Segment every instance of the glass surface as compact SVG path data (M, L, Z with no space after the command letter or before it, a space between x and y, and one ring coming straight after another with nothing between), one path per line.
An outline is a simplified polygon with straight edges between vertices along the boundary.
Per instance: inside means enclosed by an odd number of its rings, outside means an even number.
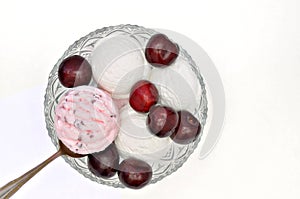
M49 75L48 83L45 96L44 109L47 129L52 141L57 148L59 147L54 125L54 110L60 98L68 89L61 85L58 79L58 68L61 62L66 58L72 55L79 55L89 60L89 56L93 50L96 42L106 37L117 34L124 34L129 35L134 38L142 44L146 42L152 35L157 33L156 31L138 26L130 25L120 25L116 26L106 27L95 31L80 39L70 46L56 64ZM153 176L150 183L155 183L174 172L183 165L183 164L196 148L201 138L206 120L207 116L207 102L205 86L203 79L198 68L190 56L185 50L181 48L179 43L180 51L179 57L180 56L188 63L193 71L197 75L202 91L199 105L195 110L193 114L199 119L202 127L200 136L198 137L196 141L188 145L179 145L173 142L171 144L169 150L152 164ZM116 175L110 179L102 179L92 174L87 167L87 157L76 159L64 156L63 157L67 163L81 174L90 179L101 184L116 187L124 187ZM89 85L96 86L96 83L92 81Z

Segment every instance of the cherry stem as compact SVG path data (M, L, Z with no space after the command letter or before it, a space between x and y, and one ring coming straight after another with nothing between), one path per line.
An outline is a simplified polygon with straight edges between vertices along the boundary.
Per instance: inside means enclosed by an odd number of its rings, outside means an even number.
M30 170L18 178L8 183L2 187L0 189L0 198L3 199L7 199L9 198L15 193L28 181L34 176L42 169L58 157L64 154L62 150L58 150L57 152L40 164L34 168Z

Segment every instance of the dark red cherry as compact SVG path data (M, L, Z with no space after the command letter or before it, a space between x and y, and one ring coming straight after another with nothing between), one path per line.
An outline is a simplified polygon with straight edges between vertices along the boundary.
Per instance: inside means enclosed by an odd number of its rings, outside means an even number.
M165 67L170 65L174 62L177 57L179 52L179 48L178 45L169 40L169 39L166 35L162 34L156 34L151 37L146 46L145 52L145 56L148 62L154 66L159 67Z
M171 135L174 131L178 123L178 116L177 112L173 109L169 107L163 106L157 105L159 106L153 106L151 107L147 118L146 123L150 131L150 132L159 137L166 137Z
M103 151L91 154L88 155L88 167L89 169L94 175L107 179L113 176L114 176L117 171L119 163L119 155L114 143L113 143L109 146Z
M134 189L139 189L147 185L150 181L152 177L152 169L150 165L144 161L133 158L129 158L122 161L119 167L118 174L119 179L121 183L122 183L127 187Z
M88 85L91 79L92 75L92 70L90 65L86 59L78 55L74 55L65 59L60 65L58 71L58 77L62 85L68 88L70 88L83 85Z
M152 106L157 103L159 96L158 91L154 84L146 80L140 80L132 87L130 95L129 102L132 108L136 111L145 113L148 112L151 107Z
M171 136L172 140L177 143L180 144L188 144L196 140L200 133L201 129L201 125L197 119L189 112L184 110L178 112L179 120L178 124L174 132Z

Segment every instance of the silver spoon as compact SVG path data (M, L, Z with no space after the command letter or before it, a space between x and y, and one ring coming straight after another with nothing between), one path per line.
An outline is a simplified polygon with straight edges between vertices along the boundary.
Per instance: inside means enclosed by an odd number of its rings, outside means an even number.
M60 147L59 150L43 162L34 168L30 170L21 176L13 180L2 187L0 189L0 199L7 199L9 198L15 193L28 181L47 165L54 160L59 157L63 155L66 155L75 158L80 158L85 156L86 155L77 154L71 151L60 141L59 142Z

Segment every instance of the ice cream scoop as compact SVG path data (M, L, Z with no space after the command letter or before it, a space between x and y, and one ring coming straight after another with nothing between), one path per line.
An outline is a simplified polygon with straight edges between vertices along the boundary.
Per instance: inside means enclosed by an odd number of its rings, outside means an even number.
M134 157L143 160L147 162L149 161L153 161L157 160L165 155L169 148L171 143L171 139L167 137L168 138L160 138L150 133L146 125L146 119L147 115L145 114L139 113L135 111L128 105L121 109L120 118L121 116L121 126L120 131L115 141L115 143L120 155L124 158Z
M84 86L80 86L70 90L60 99L55 111L55 125L57 136L71 151L80 154L88 154L101 151L103 150L114 141L119 131L119 111L109 94L104 91L94 87Z
M99 87L104 89L111 93L114 98L128 98L130 90L134 83L146 76L147 76L148 72L150 69L144 66L145 60L142 48L140 44L133 38L128 35L113 35L115 36L108 37L104 39L100 39L96 44L94 49L91 55L91 60L93 75L94 80L96 81Z
M187 61L180 57L178 57L175 63L169 67L163 68L153 68L149 80L150 81L155 84L159 92L160 99L160 103L163 105L169 106L177 110L181 110L184 109L194 113L200 103L201 95L202 90L197 77L193 70L191 65Z

